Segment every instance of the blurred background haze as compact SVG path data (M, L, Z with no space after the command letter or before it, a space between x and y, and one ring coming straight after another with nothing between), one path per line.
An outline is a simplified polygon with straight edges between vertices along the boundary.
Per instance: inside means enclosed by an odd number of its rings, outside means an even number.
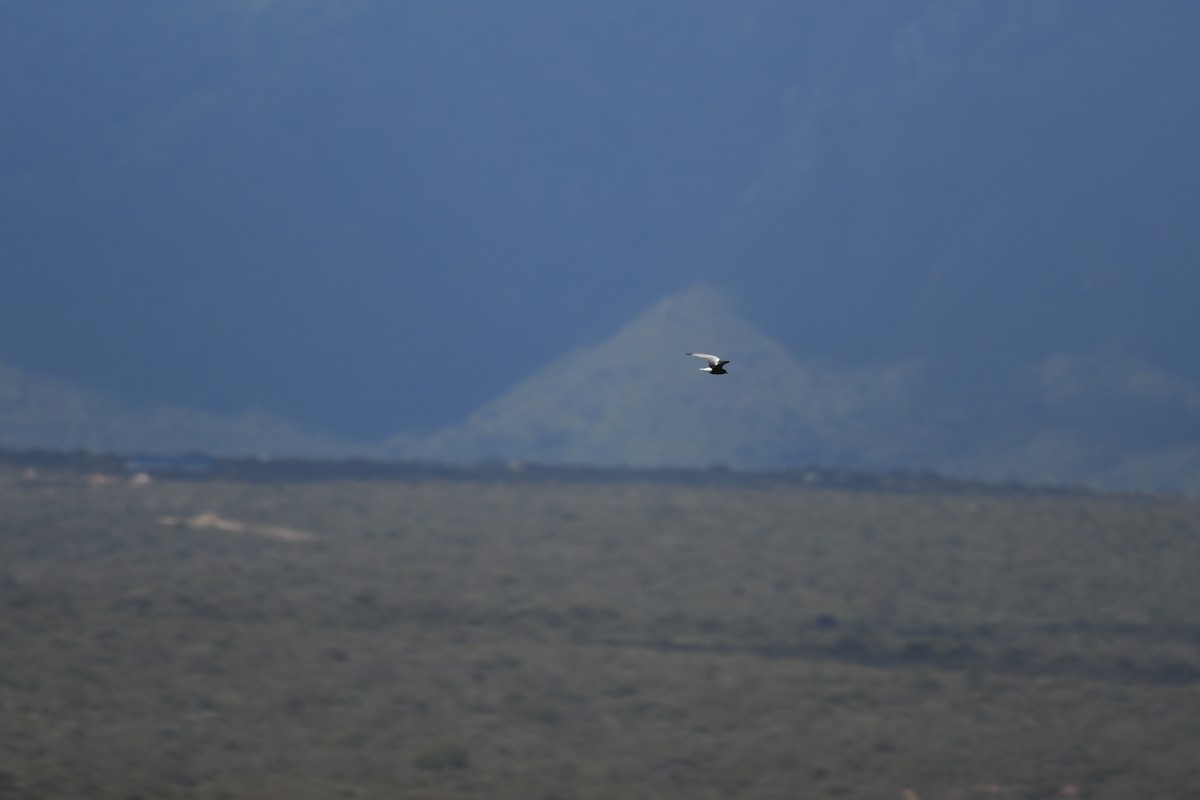
M97 3L78 1L0 6L0 90L5 110L0 192L0 445L470 459L497 457L592 463L770 466L828 462L867 468L920 467L981 477L1167 489L1200 489L1200 350L1196 327L1200 107L1193 96L1200 74L1200 5L1169 1L1138 8L1120 0L772 2L321 2ZM696 372L687 349L730 357L732 389ZM723 430L703 448L679 447L682 437Z

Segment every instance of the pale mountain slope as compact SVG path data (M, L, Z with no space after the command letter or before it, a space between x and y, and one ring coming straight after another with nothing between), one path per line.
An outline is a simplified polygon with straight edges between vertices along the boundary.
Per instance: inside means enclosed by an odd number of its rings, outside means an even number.
M876 462L901 455L894 442L875 436L875 431L907 405L907 389L917 367L899 364L852 370L834 370L801 361L739 317L714 288L701 287L661 301L598 345L571 354L519 384L463 421L428 438L417 451L425 457L469 461L492 458L602 464L700 466L719 464L756 467L835 460L842 463ZM711 352L731 360L728 376L711 376L700 371L702 362L684 355L690 351Z

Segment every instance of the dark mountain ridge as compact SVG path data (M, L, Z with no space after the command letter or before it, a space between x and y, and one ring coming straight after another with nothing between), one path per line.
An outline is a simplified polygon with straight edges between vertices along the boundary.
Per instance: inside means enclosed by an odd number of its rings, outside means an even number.
M718 287L757 331L796 358L847 375L898 364L920 364L889 424L929 446L891 448L884 464L937 464L1033 477L1146 473L1147 466L1112 467L1151 458L1156 474L1187 472L1194 462L1200 361L1191 298L1197 296L1200 107L1190 99L1200 71L1200 6L1174 1L1139 10L1119 1L982 4L949 0L856 3L652 4L249 3L224 0L202 6L9 4L0 9L0 58L7 109L0 218L6 268L0 300L0 343L14 368L79 384L132 408L193 408L225 420L255 408L340 440L424 442L453 428L549 365L602 341L652 305L702 281ZM789 458L865 458L858 449L795 450ZM846 423L871 431L870 415Z

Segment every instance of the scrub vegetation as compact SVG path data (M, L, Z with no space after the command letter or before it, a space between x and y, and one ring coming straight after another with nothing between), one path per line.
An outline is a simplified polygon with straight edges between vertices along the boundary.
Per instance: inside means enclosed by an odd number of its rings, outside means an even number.
M607 481L423 478L288 480L130 480L54 467L29 470L14 462L0 468L0 797L197 798L710 798L1191 798L1200 782L1200 504L1185 498L985 490L857 491L706 478L705 486L633 475Z

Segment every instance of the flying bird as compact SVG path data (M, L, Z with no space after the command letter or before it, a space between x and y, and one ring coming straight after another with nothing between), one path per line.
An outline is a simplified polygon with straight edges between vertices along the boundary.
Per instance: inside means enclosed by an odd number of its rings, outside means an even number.
M714 355L699 353L687 353L687 355L705 359L710 365L699 369L714 375L721 374L728 374L724 367L725 364L730 363L729 360L724 360Z

